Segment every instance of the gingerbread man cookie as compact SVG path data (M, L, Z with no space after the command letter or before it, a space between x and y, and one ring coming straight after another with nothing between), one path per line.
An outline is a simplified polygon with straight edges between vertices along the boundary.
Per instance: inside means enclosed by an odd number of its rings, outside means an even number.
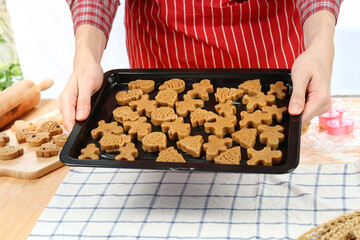
M217 102L222 103L223 103L229 100L235 101L238 99L243 96L243 90L241 89L229 88L225 88L217 88L217 90L215 94L215 98Z
M128 83L128 88L131 89L141 89L143 93L149 93L153 91L155 87L155 81L151 80L145 80L137 79L139 80L132 81Z
M99 158L100 151L98 147L93 143L86 145L86 148L81 149L81 155L79 155L78 159L89 159L98 160Z
M183 97L184 100L182 101L176 102L176 113L181 117L185 117L190 113L194 111L195 111L196 108L201 108L204 106L204 102L202 100L198 99L194 99L189 96L190 95L185 94Z
M185 82L183 80L176 78L175 78L164 82L160 87L159 85L159 91L162 91L168 89L172 89L179 93L183 92L185 89Z
M265 148L259 151L256 150L252 148L247 149L247 152L249 159L247 162L248 165L256 165L271 166L274 164L278 164L281 162L282 158L282 152L279 150L272 151L270 147L265 147Z
M176 121L170 122L165 122L161 124L162 131L166 133L168 133L170 141L171 140L175 140L179 139L180 140L190 135L191 129L190 124L186 123L184 123L184 121L182 117L180 117L175 120Z
M232 115L228 115L230 116L224 117L218 116L215 121L216 122L207 122L204 124L205 132L215 134L217 137L222 138L224 137L222 136L228 133L233 133L237 124L237 121L236 116Z
M178 96L177 92L173 89L166 89L162 91L159 91L155 98L156 101L159 106L166 106L174 108L175 103L178 101Z
M128 91L119 91L116 95L115 97L117 102L119 106L127 105L130 101L138 100L143 94L142 90L140 89L132 89Z
M213 93L214 91L213 86L210 81L209 79L204 79L199 82L201 83L194 83L193 86L193 90L190 90L186 93L193 98L200 98L204 101L209 101L209 94Z
M44 122L43 122L37 130L37 131L42 132L47 132L51 135L50 136L61 134L63 131L62 127L58 124L58 122L52 120L48 120Z
M0 147L4 147L5 146L8 141L9 143L10 138L4 133L0 133Z
M27 142L29 146L33 147L37 147L42 145L42 144L50 141L50 134L47 132L38 132L40 133L35 133L31 135L26 138L26 142Z
M220 153L225 152L228 148L232 146L232 139L230 138L224 138L224 139L216 137L215 135L210 135L208 138L208 143L204 143L203 147L206 153L206 159L210 161L213 161L215 157L219 155Z
M119 150L120 154L115 156L115 160L120 160L135 161L135 158L139 157L138 156L138 151L136 148L134 143L127 143L124 147L120 147Z
M57 156L59 152L59 150L55 144L48 142L43 144L38 148L36 150L36 156L39 158L48 158L53 156Z
M242 104L246 104L246 108L248 112L254 112L255 109L260 109L265 106L274 104L276 100L274 95L265 95L264 93L260 92L253 96L245 95L242 100Z
M257 110L253 113L249 113L245 111L243 111L240 113L242 121L241 119L239 122L240 128L247 128L251 126L257 128L259 125L264 124L268 125L272 124L272 118L271 114L262 112L259 110Z
M170 147L166 149L161 151L160 152L156 160L156 162L179 162L184 163L186 162L182 155L176 150L175 151L174 147Z
M149 100L149 95L145 94L139 100L133 101L130 102L129 105L133 110L136 109L137 113L141 116L145 115L148 117L150 117L152 112L157 108L157 102L154 100Z
M284 100L286 96L286 92L287 88L282 81L278 81L274 84L270 84L270 89L267 93L269 96L270 94L276 96L276 98L281 99L279 100Z
M217 164L225 164L236 165L240 165L241 157L241 155L240 146L238 146L228 149L220 154L220 155L214 158L214 162Z
M24 143L26 142L26 138L34 134L36 134L36 132L31 131L23 129L24 130L17 130L15 134L17 141L19 144Z
M157 152L163 150L165 150L167 146L167 142L165 134L161 132L152 132L144 137L142 140L142 147L144 151L149 152Z
M65 144L69 136L69 134L65 133L60 134L55 136L53 136L53 140L56 146L59 147L63 147Z
M260 125L258 128L260 134L259 137L260 143L265 144L273 149L277 149L279 144L280 143L284 141L284 137L285 137L283 133L284 127L283 127L279 125L274 126Z
M251 96L261 92L261 84L260 79L256 79L252 80L248 80L239 85L238 88L243 90L243 91Z
M102 150L106 150L107 152L118 151L119 148L130 142L131 142L131 137L128 135L123 134L119 135L115 135L110 133L106 133L100 140L99 142Z
M168 107L160 107L156 109L151 113L151 123L157 126L161 125L164 121L165 122L173 121L178 117L172 108Z
M215 104L215 109L219 114L221 116L225 117L229 115L235 115L236 113L236 108L233 104L233 101L231 100L229 100L223 103L220 103L216 105Z
M119 135L123 133L124 132L122 127L117 124L119 123L115 122L107 123L103 120L100 120L98 123L98 127L92 130L91 133L93 139L97 139L101 137L106 133L111 133L117 135Z
M232 134L232 138L235 142L239 143L241 147L246 148L253 148L256 142L257 133L257 129L255 128L241 128L240 130L233 133Z
M196 108L190 115L190 120L192 127L195 127L204 125L205 122L210 121L215 121L215 119L219 116L214 113L210 111L205 110L200 108Z
M10 146L1 147L0 150L0 160L11 160L16 158L22 155L23 155L23 149L22 147L9 145Z
M123 124L125 131L128 131L128 133L131 137L132 138L136 138L140 141L148 134L151 132L152 128L150 123L147 123L147 121L146 117L140 117L138 120L134 121L127 121L123 123Z
M12 126L11 125L11 129L14 133L15 132L18 130L27 130L31 131L35 130L35 126L30 122L29 122L22 120L16 120Z
M197 135L195 136L188 136L181 140L176 143L178 148L194 157L200 157L201 152L202 148L202 145L204 141L202 136L201 135Z
M129 121L134 121L138 119L139 117L138 113L133 111L132 110L129 106L121 106L123 107L118 107L113 111L113 115L115 120L122 123L122 122Z
M270 115L274 118L276 118L277 122L281 122L283 118L283 114L287 111L287 107L283 107L279 108L275 105L271 105L273 106L265 106L262 108L262 112L272 114Z

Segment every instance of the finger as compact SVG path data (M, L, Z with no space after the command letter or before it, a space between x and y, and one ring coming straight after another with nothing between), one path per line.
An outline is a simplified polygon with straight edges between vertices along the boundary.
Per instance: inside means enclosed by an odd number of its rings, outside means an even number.
M60 106L60 113L62 114L63 120L63 125L66 131L71 132L72 129L75 123L75 112L77 99L77 95L76 90L74 91L77 88L67 87L69 88L65 88L59 98Z
M309 81L309 76L300 71L292 70L291 77L292 77L293 87L292 95L290 101L289 106L289 110L288 110L291 115L298 115L302 113L304 109L305 105L305 97L306 93L307 85Z
M79 86L78 91L78 95L76 111L76 120L81 121L85 120L89 115L91 107L91 97L92 91L89 86L89 85L80 83Z
M330 110L331 105L331 101L330 90L326 91L322 91L309 93L307 101L302 117L302 123L305 124L310 121L315 117L320 115Z

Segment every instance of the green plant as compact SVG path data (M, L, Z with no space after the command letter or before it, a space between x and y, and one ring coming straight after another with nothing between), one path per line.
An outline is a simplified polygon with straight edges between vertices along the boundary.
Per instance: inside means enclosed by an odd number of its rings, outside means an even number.
M19 61L16 61L16 62L6 65L0 64L0 91L1 91L9 87L16 82L22 80L23 78L22 72Z

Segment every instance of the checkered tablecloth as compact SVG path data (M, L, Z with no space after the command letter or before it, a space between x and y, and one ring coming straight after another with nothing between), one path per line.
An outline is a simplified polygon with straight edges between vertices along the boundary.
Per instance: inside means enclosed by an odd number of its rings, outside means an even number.
M151 170L72 168L39 219L28 239L192 239L294 239L316 225L343 214L360 208L360 162L351 164L317 165L300 165L293 173L281 175L247 174L196 172L182 172Z

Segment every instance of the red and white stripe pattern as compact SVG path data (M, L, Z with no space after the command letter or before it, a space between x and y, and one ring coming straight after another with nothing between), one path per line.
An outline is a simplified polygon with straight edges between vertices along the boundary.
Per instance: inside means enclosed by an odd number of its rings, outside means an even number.
M341 2L337 0L319 1L311 0L164 0L126 0L125 5L125 27L127 31L126 42L131 68L290 68L298 55L304 50L302 24L306 18L315 12L323 9L331 11L337 17ZM102 29L108 37L113 19L119 2L115 0L110 1L80 0L67 0L72 10L75 28L82 23L90 23Z

